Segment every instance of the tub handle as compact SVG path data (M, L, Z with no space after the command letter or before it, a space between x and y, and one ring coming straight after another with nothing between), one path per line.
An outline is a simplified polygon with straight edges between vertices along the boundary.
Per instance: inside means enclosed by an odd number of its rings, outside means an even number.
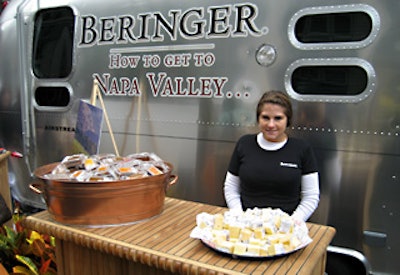
M167 183L167 188L176 184L178 180L179 177L176 175L170 175L168 185Z
M29 186L30 189L37 194L42 194L44 192L42 186L43 188L42 184L38 183L31 183Z

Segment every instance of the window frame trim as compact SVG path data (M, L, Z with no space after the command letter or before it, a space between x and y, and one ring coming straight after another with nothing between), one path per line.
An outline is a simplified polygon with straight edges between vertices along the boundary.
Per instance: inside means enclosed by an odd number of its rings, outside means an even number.
M301 50L334 50L357 49L364 48L371 44L376 39L381 27L381 22L379 14L373 7L365 4L354 4L350 5L322 6L302 9L295 13L291 18L288 25L288 36L289 40L294 47ZM337 13L348 13L350 12L364 12L370 16L372 23L372 28L370 33L364 40L353 42L337 42L315 43L302 43L296 38L295 31L295 27L297 22L301 17L309 15L315 15Z
M34 84L32 98L33 96L33 106L35 110L47 112L64 112L69 110L72 106L74 102L73 97L72 87L68 82L58 81L52 81L46 80L48 81L39 81L35 86ZM44 106L40 105L36 102L35 93L38 88L64 88L68 91L70 99L67 105L65 106Z
M308 58L306 59L300 59L290 64L285 73L284 79L284 83L286 90L291 97L299 101L310 102L321 102L344 103L357 103L367 99L369 97L376 92L377 83L377 77L373 66L365 60L360 58ZM357 66L363 68L367 75L367 84L365 90L359 94L355 95L309 95L311 94L306 95L297 93L293 88L292 81L292 73L298 68L303 66Z
M32 19L32 26L31 49L31 72L34 78L46 81L47 80L65 79L69 79L75 70L75 65L76 59L75 61L76 41L77 18L77 14L76 8L66 5L51 7L44 7L36 11ZM50 10L54 10L57 9L59 10L64 9L68 9L72 11L73 19L73 36L71 56L71 69L68 75L60 77L40 77L35 73L34 62L33 63L35 55L34 50L35 27L35 25L39 13Z

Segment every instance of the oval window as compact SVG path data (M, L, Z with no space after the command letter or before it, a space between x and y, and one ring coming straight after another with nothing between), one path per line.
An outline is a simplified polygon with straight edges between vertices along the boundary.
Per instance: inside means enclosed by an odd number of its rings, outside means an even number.
M291 18L288 27L288 37L294 47L304 50L335 50L363 48L370 44L376 37L380 29L380 17L377 11L373 7L363 4L356 4L354 5L345 5L331 6L311 7L300 10Z
M348 12L346 13L338 13L318 14L302 16L296 23L294 31L297 40L303 43L321 43L344 42L348 42L361 41L367 38L370 34L372 30L372 19L366 12Z
M35 100L37 105L41 107L67 107L70 102L70 94L67 88L65 87L38 87L35 91Z
M320 58L316 59L301 59L297 60L290 65L286 71L284 80L286 89L291 96L296 99L302 101L307 101L340 102L345 103L359 102L367 98L376 91L376 74L373 67L365 60L358 58L327 58L325 59Z
M336 66L304 66L296 68L293 72L291 81L293 90L300 95L325 95L348 96L353 96L358 95L364 92L368 83L368 76L365 70L358 66Z
M32 62L33 71L36 77L41 78L63 78L68 76L72 69L73 38L74 28L74 15L72 9L67 7L63 7L61 8L47 9L38 11L35 17L33 45Z

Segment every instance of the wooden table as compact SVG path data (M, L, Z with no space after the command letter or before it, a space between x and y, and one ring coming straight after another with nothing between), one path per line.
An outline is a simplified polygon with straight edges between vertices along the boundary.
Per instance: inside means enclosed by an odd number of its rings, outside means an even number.
M131 225L96 228L72 227L55 222L47 210L28 217L23 222L24 226L42 233L49 234L56 238L56 251L58 274L94 274L98 275L127 274L247 274L324 274L327 248L335 233L335 229L328 226L308 223L309 235L314 241L305 248L286 256L263 260L251 260L235 259L218 253L205 246L201 241L188 237L195 225L196 215L202 212L214 213L223 212L228 209L210 205L166 197L165 202L165 208L162 214L149 220Z

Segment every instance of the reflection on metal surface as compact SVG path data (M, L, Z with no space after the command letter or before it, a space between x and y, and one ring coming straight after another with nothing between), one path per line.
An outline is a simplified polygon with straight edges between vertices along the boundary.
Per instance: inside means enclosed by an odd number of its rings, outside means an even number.
M364 235L364 241L366 245L373 246L385 246L386 244L387 238L387 234L381 232L377 232L365 230L363 233Z
M266 1L257 0L241 3L229 0L222 0L212 4L199 0L194 8L190 1L136 1L114 0L113 5L99 0L71 1L12 0L0 18L0 145L24 153L24 159L9 159L9 168L14 197L34 207L46 207L43 199L28 189L34 168L60 160L74 150L73 141L79 99L89 99L94 77L99 81L119 150L124 155L134 152L153 151L173 164L181 182L169 191L168 196L220 205L224 205L222 186L230 157L236 142L242 134L258 132L254 108L260 96L265 90L277 89L285 91L292 97L294 115L290 135L308 140L314 147L319 164L321 201L311 221L334 226L338 230L332 245L352 248L367 257L375 273L395 273L400 269L399 216L400 108L399 86L400 72L400 37L398 33L400 0L377 1L366 0L361 4L343 5L344 0L320 1ZM63 7L74 12L64 12L74 20L71 69L67 75L58 54L67 49L55 48L46 56L32 54L34 28L41 29L35 16L38 9L46 10L45 14ZM52 63L58 70L58 78L37 77L33 71L35 60L38 67L51 74L46 65ZM99 152L113 152L108 131L104 127ZM52 31L50 40L40 39L42 48L50 46L46 42L63 42L62 32ZM310 27L320 19L322 23L316 30ZM35 91L47 91L39 98L35 98ZM359 22L367 22L358 33Z

